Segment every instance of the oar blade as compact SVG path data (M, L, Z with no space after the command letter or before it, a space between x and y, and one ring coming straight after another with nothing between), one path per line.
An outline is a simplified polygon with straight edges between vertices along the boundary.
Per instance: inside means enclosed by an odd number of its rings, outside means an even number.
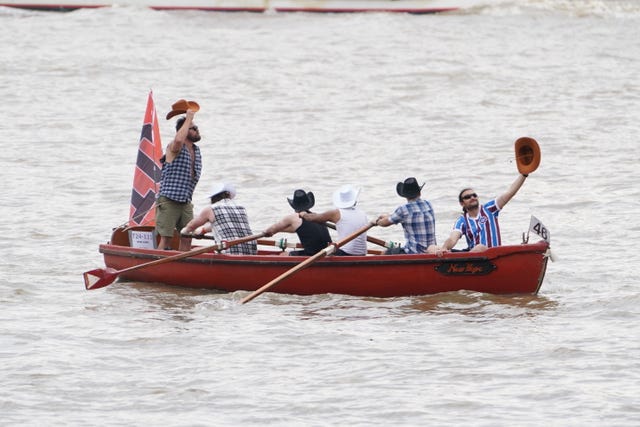
M84 281L86 290L92 290L101 288L110 285L114 281L117 276L117 271L111 267L106 269L96 269L88 271L83 274Z

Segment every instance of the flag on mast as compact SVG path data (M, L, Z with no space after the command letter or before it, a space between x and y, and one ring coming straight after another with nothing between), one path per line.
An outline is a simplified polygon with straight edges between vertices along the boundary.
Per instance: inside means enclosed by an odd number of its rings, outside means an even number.
M129 219L129 226L140 225L155 225L155 209L156 195L159 190L162 166L160 160L162 153L162 147L159 129L158 119L153 98L152 91L149 91L146 109L140 140L134 176Z

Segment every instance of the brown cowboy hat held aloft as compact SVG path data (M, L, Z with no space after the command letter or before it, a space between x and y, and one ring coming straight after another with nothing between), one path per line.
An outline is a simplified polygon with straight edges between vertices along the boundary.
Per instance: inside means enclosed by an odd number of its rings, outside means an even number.
M177 115L186 113L186 111L190 109L195 111L199 111L200 107L198 103L194 101L188 101L184 99L177 100L172 106L172 110L167 114L166 119L168 120Z
M520 137L515 142L515 154L518 171L522 174L527 175L537 169L540 163L541 157L541 152L538 144L535 139L528 137Z

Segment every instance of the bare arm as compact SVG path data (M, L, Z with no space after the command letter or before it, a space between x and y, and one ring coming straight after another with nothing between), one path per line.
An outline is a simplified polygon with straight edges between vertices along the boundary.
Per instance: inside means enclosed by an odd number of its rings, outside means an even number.
M497 203L499 208L502 209L515 195L524 183L526 179L526 176L521 174L516 179L511 185L508 190L497 198Z
M457 230L453 230L450 235L445 241L442 246L430 245L427 249L426 253L434 254L440 257L446 252L450 252L452 248L456 245L462 234Z
M339 221L341 217L339 209L334 209L320 213L300 212L300 217L301 217L308 221L322 223L329 221L335 223Z
M215 216L212 209L209 207L205 208L184 227L181 231L182 234L187 234L191 233L196 234L203 234L208 232L212 230L211 223L215 220Z
M457 243L461 237L461 233L457 230L453 230L450 234L450 235L445 241L441 247L443 251L450 251Z
M286 216L282 219L276 223L267 228L264 232L267 237L282 231L294 233L302 223L302 219L295 213Z
M185 142L195 114L194 110L188 110L186 113L186 117L184 122L181 128L177 132L173 141L167 146L166 155L166 162L172 162L181 150Z
M394 224L389 218L391 216L388 214L382 214L378 216L379 217L375 220L374 224L382 227L387 227Z

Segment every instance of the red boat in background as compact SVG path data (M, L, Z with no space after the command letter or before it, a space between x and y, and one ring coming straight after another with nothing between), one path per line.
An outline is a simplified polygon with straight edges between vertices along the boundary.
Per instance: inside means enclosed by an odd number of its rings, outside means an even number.
M270 291L274 292L301 295L330 293L374 297L402 297L464 290L496 294L536 294L542 285L550 252L546 240L536 243L495 247L480 253L457 252L441 257L426 254L402 255L328 256L283 280ZM120 280L160 283L182 287L228 291L255 291L265 284L304 261L307 257L291 256L280 256L273 240L258 240L259 250L258 255L230 255L219 253L205 253L170 262L124 272L120 276ZM180 252L153 249L153 243L142 248L137 236L141 234L153 235L153 226L118 227L113 231L110 242L98 246L108 268L122 270L152 261L174 256ZM177 235L173 241L177 245Z
M220 12L301 12L324 13L349 13L382 12L424 14L445 12L468 8L486 3L487 0L328 0L171 0L0 0L0 6L28 9L55 11L70 11L78 9L120 6L141 8L145 7L157 10L194 10Z

